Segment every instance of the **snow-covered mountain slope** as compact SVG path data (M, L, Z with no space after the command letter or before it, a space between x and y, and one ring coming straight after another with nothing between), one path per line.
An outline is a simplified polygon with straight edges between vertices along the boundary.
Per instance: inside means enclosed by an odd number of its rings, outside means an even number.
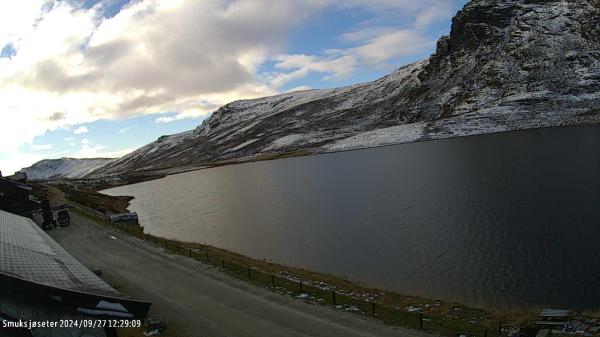
M67 178L81 178L93 171L115 160L116 159L101 158L85 159L61 158L59 159L55 159L43 160L36 163L29 167L21 169L27 174L28 179L33 180L45 180Z
M167 136L95 171L92 176L162 170L178 167L192 167L209 163L267 158L290 152L313 153L529 128L600 122L600 0L472 0L453 19L451 33L438 41L436 53L426 60L404 67L385 77L373 82L336 89L303 91L252 100L238 101L223 106L194 131L172 136Z

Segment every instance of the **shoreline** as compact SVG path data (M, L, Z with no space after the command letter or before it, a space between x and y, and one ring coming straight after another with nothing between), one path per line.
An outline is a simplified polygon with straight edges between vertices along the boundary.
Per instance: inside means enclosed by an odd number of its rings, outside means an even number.
M106 177L94 177L78 179L73 179L73 182L93 180L116 179L124 179L123 181L115 184L104 184L101 188L95 190L105 189L159 179L166 176L219 167L233 165L299 157L325 155L355 151L383 148L393 146L423 143L433 141L453 140L461 138L467 138L533 131L545 129L570 128L596 126L600 126L600 121L592 119L577 123L570 123L527 126L513 129L508 128L503 130L493 130L486 132L478 132L448 135L425 136L415 140L410 141L390 142L392 143L383 142L379 144L330 150L307 148L284 152L265 153L261 153L213 162L204 163L178 168L149 170L133 173L113 174Z
M41 185L51 184L54 185L68 185L78 187L84 186L88 193L105 195L98 191L113 188L156 180L172 175L180 174L225 166L293 158L309 156L331 155L338 153L384 148L393 146L426 143L432 141L449 141L464 138L468 138L499 135L513 133L527 132L546 129L568 128L600 126L600 121L589 121L578 124L572 124L540 126L529 127L509 130L493 131L484 133L479 133L459 135L437 138L423 138L413 141L374 145L370 146L335 150L331 151L317 151L313 149L303 149L294 151L279 153L263 153L253 157L241 157L237 159L216 162L206 163L174 169L164 169L144 171L133 173L126 173L119 175L114 174L104 177L76 178L77 179L66 178L55 180L38 180L30 181L30 183ZM122 208L121 211L126 212L127 208Z
M337 310L347 311L381 320L386 324L396 326L449 336L454 336L464 334L468 336L484 336L486 332L491 333L497 329L499 323L508 335L523 328L532 326L538 314L533 311L506 311L482 309L458 303L400 294L395 292L376 288L359 282L352 282L337 276L283 265L253 258L223 249L204 244L176 241L143 233L143 227L139 225L121 225L110 223L98 214L93 214L93 210L71 203L76 212L104 226L110 227L159 247L170 253L194 259L217 268L221 271L259 287L268 288L314 305L329 306Z

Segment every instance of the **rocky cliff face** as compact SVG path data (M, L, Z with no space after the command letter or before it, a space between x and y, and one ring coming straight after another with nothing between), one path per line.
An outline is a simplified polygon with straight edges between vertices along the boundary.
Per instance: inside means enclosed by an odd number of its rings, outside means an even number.
M378 81L337 89L304 91L253 100L233 102L222 107L194 131L172 136L166 136L96 171L94 175L116 174L189 167L218 162L267 158L289 152L322 152L528 128L600 122L600 0L474 0L465 6L453 20L450 35L439 39L435 54L426 60L404 67Z
M472 1L454 18L450 36L440 39L436 54L430 58L430 63L421 77L424 85L424 95L420 97L420 107L426 110L421 112L425 119L445 118L488 108L510 106L518 110L528 110L529 114L560 109L586 109L594 106L598 98L600 83L600 25L600 1L569 1L499 0L495 1Z

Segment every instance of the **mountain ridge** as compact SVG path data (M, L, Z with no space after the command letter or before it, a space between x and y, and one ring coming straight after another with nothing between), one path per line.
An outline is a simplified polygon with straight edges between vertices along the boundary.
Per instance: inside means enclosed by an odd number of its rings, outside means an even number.
M166 136L92 172L89 177L171 170L175 168L190 168L204 165L270 158L293 153L318 153L503 131L600 122L600 40L600 0L475 0L470 2L453 18L450 34L439 39L435 53L427 59L405 66L378 80L341 88L303 91L229 103L220 108L194 130L171 136Z
M91 172L117 159L114 158L73 158L64 157L56 159L45 159L35 163L29 167L23 168L21 171L27 174L28 179L33 180L42 180L65 179L65 178L74 179L82 178Z

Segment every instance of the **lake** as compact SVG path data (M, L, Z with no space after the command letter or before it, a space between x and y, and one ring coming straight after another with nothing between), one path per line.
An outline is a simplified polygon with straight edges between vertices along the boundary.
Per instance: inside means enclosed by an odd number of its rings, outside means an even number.
M543 129L432 141L337 153L226 166L174 175L160 179L111 189L102 193L134 196L130 209L137 212L147 233L173 239L203 243L260 259L332 274L408 295L416 295L496 309L527 309L541 307L598 308L600 302L600 125Z

